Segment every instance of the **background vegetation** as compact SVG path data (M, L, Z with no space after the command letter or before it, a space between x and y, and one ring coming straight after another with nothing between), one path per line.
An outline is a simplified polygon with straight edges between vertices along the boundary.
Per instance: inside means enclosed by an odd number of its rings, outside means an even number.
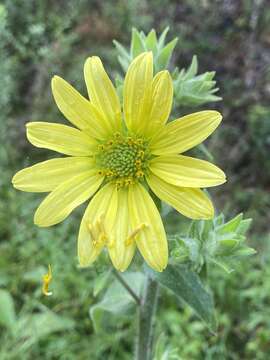
M270 8L264 0L188 0L182 1L158 0L142 1L136 0L94 1L6 0L0 6L0 109L0 162L1 166L0 189L0 359L131 359L136 324L135 317L120 316L116 310L95 328L89 313L90 306L98 303L106 277L102 276L106 258L90 269L82 270L77 268L76 251L76 238L83 207L62 224L49 229L39 229L33 225L33 213L41 199L40 195L21 193L12 188L10 182L12 176L18 169L51 157L52 153L32 148L26 141L24 123L32 120L64 121L51 98L50 79L55 74L62 76L86 94L82 70L84 59L90 55L97 54L103 59L107 69L114 75L121 71L112 42L114 38L128 46L132 25L147 32L153 28L160 32L169 24L170 28L169 39L178 36L179 40L173 59L173 64L183 68L189 65L194 54L198 55L200 72L214 70L223 101L195 108L179 108L179 115L207 107L218 109L224 116L224 123L206 144L216 160L228 175L228 183L214 191L215 206L229 218L242 211L254 220L247 242L259 252L238 265L234 273L228 274L217 268L211 268L210 281L214 293L219 325L217 336L212 335L189 308L173 299L168 292L162 292L156 330L157 340L156 359L268 359L270 351L270 237L269 233L270 187L270 82L269 66L270 50ZM45 298L41 293L41 277L50 261L54 268L53 297Z

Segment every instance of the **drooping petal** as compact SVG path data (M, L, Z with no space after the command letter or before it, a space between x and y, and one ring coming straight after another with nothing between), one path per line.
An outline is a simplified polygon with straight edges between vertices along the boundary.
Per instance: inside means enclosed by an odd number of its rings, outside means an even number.
M136 237L135 236L136 243L141 253L145 260L151 267L157 271L163 271L167 265L168 259L168 248L166 236L162 221L159 213L152 199L143 186L139 184L136 184L129 187L129 207L131 223L134 231L138 230Z
M12 180L13 186L17 189L22 191L33 192L48 192L53 190L59 185L64 182L81 173L93 168L93 158L85 157L67 157L65 158L61 158L53 159L35 164L35 165L28 167L17 172L14 176Z
M165 181L176 186L201 188L219 185L225 182L226 178L224 172L216 166L207 161L181 155L168 155L164 156L159 156L150 161L150 168L153 173L161 178Z
M118 206L116 220L112 231L113 237L112 244L108 247L110 257L115 268L121 271L125 271L129 265L134 255L135 249L135 241L129 241L129 237L132 231L128 206L128 189L124 188L120 188L117 193L118 199Z
M147 123L151 107L152 91L153 65L153 56L151 51L140 55L133 60L129 67L124 81L123 98L123 105L126 124L129 130L133 131L135 133L142 133Z
M107 184L99 190L90 202L85 212L81 222L78 239L78 257L80 266L84 267L89 265L94 262L97 257L105 245L110 245L112 239L111 234L115 221L117 211L118 199L116 187L112 184ZM92 232L94 236L100 236L99 229L100 225L107 237L106 242L102 242L101 238L93 239L90 232ZM94 240L98 240L95 244ZM89 230L91 226L92 231Z
M42 202L36 211L34 218L34 223L39 226L44 227L51 226L62 221L78 206L88 199L97 191L103 180L102 176L98 175L96 170L90 170L72 178L66 181L60 185L47 196Z
M184 152L199 144L207 138L217 127L220 124L222 117L220 113L216 111L208 110L210 111L202 111L188 115L173 121L165 126L165 131L155 135L150 144L150 147L153 154L158 155L176 154Z
M194 219L209 219L213 218L214 214L214 209L212 204L210 200L207 196L202 190L194 188L189 188L179 187L168 183L164 181L160 178L151 173L147 177L147 181L150 187L155 194L163 201L167 203L173 207L179 212L185 216Z
M84 70L85 81L87 86L88 93L92 104L96 107L103 116L103 124L106 128L109 133L118 132L121 128L121 108L119 99L116 90L106 72L99 57L94 56L87 59L85 63Z
M103 126L102 121L102 116L98 112L96 108L74 88L67 82L59 76L54 76L52 80L52 92L56 103L59 109L66 118L73 124L78 128L86 132L93 137L98 139L102 139L106 138L106 132Z
M41 148L45 148L56 151L63 154L75 156L91 156L94 148L96 147L96 142L89 136L85 133L77 129L65 125L53 123L41 122L31 122L26 124L27 130L27 137L30 143L37 147Z

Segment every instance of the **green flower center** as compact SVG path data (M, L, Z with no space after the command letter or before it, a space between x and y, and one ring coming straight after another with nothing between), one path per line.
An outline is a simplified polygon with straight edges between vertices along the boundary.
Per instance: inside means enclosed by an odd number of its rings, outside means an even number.
M143 178L147 169L147 165L149 157L149 152L147 149L147 144L142 138L129 137L125 137L119 134L116 134L113 139L111 139L105 143L100 144L98 147L98 151L96 155L96 162L99 169L99 173L106 176L107 179L115 181L118 187L127 186L134 183L134 182Z

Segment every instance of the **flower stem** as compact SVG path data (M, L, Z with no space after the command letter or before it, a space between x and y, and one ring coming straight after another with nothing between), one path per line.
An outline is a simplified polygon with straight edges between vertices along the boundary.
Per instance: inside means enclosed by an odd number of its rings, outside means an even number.
M122 285L129 293L133 298L138 306L140 306L141 301L140 299L137 295L130 287L126 282L122 276L114 269L113 268L113 273L114 275L117 279Z
M143 296L141 300L141 304L138 310L138 330L136 342L136 349L135 360L151 360L152 358L153 332L153 328L155 315L157 307L158 297L158 283L147 276Z

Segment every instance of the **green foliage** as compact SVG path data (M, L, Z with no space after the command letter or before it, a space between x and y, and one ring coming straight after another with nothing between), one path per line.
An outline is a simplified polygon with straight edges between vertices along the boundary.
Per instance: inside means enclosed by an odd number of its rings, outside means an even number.
M202 73L180 81L178 116L186 112L187 99L182 100L183 91L206 96L215 88L211 72L206 75L209 68L216 71L224 102L215 105L223 114L225 120L217 136L212 136L207 146L227 174L230 182L215 194L215 203L229 219L232 214L248 209L248 216L254 218L250 239L244 241L257 249L258 255L250 257L230 260L225 268L236 270L228 274L204 255L211 249L219 249L210 242L207 247L198 241L197 235L187 241L183 236L178 236L176 252L174 239L169 244L175 255L175 262L192 271L196 270L212 289L219 324L216 337L210 334L206 325L194 315L194 311L163 290L160 296L156 330L155 360L248 359L268 360L269 355L270 322L269 305L270 301L269 222L269 122L267 58L270 11L265 5L258 13L258 24L255 29L250 24L254 9L251 1L217 2L187 0L180 3L162 0L101 2L81 0L70 0L63 2L5 0L0 6L0 103L1 107L0 118L0 158L1 175L0 198L0 296L0 360L60 359L131 359L135 334L135 319L104 312L102 333L96 334L88 309L101 303L107 290L113 281L112 274L107 274L108 260L105 255L93 269L79 270L75 256L77 229L83 211L76 211L73 218L56 227L48 229L39 229L33 226L33 213L41 198L39 195L21 194L10 187L10 180L15 171L47 157L47 151L33 152L25 139L24 122L31 120L63 121L50 95L50 78L56 73L64 77L85 94L82 73L83 62L88 55L99 55L112 75L117 75L116 54L125 58L119 49L113 50L111 44L113 37L123 44L128 44L132 24L149 35L148 45L154 47L155 35L148 30L156 28L160 34L169 24L172 39L178 37L178 49L171 55L169 48L160 69L169 61L187 69L194 53L198 55ZM47 270L48 261L52 264L54 277L52 284L53 296L47 299L41 295L41 277ZM179 215L170 211L167 229L168 234L185 233L184 218L179 229ZM255 74L254 86L250 89L245 85L247 74ZM234 243L243 244L238 238L225 239L225 249ZM186 77L190 69L175 74ZM111 332L105 330L107 318ZM222 260L229 259L223 253ZM201 226L197 221L194 229ZM129 48L126 52L131 60Z
M108 288L101 301L90 308L90 315L93 322L94 327L97 332L104 328L107 332L109 327L110 319L114 324L116 319L111 315L117 315L118 318L128 313L132 316L135 310L135 306L134 300L127 290L120 284L118 280L114 280ZM142 273L131 272L123 274L123 278L128 284L132 284L133 290L137 294L139 295L144 282L144 277ZM133 311L129 312L130 308ZM107 317L109 312L109 318Z
M206 221L193 221L186 235L177 235L171 238L173 245L172 255L176 262L190 262L192 267L199 272L202 270L204 265L210 267L214 264L220 267L224 270L229 273L233 270L233 265L235 261L247 256L253 255L257 251L246 245L246 239L245 235L251 224L251 219L243 219L243 214L239 214L229 221L225 222L223 214L221 214L212 220Z
M178 38L173 39L173 40L166 44L165 43L166 37L169 30L168 26L162 33L158 39L156 33L156 32L153 28L147 35L142 31L139 32L136 28L132 28L132 35L130 49L128 52L118 41L114 40L114 43L119 54L118 59L122 67L124 72L126 72L131 61L140 54L146 51L152 51L153 55L155 72L158 72L167 68L169 64L172 54L178 40Z
M175 106L198 106L207 103L221 100L222 99L214 94L220 89L215 88L216 81L212 81L215 75L215 72L206 72L197 76L198 68L197 56L193 56L191 64L187 70L183 69L179 72L177 67L173 72L173 78L175 102ZM126 72L131 61L140 54L146 51L152 51L153 54L154 68L155 73L168 68L174 50L179 38L175 38L169 42L165 43L166 37L170 27L166 27L158 38L154 29L152 29L147 35L142 31L139 32L136 28L132 28L132 37L129 51L124 48L118 41L114 40L115 45L118 53L118 60L124 72ZM123 79L119 76L116 83L121 95Z
M182 265L173 265L169 264L163 272L159 273L154 271L149 268L146 268L146 272L154 279L164 286L171 290L176 296L183 300L194 309L197 314L200 318L206 322L210 329L214 332L216 331L216 320L214 312L214 305L213 301L212 296L204 287L198 275L194 272L190 270L186 267Z
M14 305L13 299L8 291L0 289L0 324L4 326L13 333L16 320Z
M178 106L182 105L189 106L198 106L206 103L220 101L221 97L214 95L219 89L215 87L216 83L213 79L215 75L215 72L206 72L197 76L198 70L198 63L197 56L193 56L191 64L187 70L183 69L179 72L177 68L174 72L174 84L175 102Z

